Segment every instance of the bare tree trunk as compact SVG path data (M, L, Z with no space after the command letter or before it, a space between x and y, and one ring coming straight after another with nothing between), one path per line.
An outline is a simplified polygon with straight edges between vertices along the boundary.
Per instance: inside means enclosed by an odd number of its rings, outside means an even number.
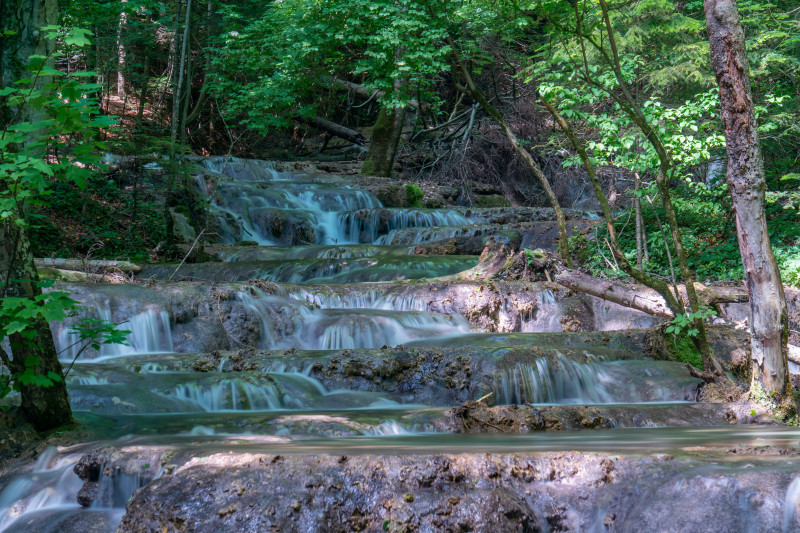
M198 98L193 110L185 120L184 127L190 125L199 118L202 112L207 98L208 92L208 82L206 81L201 88Z
M567 265L571 266L572 262L569 247L565 216L556 196L544 173L528 151L521 146L516 136L500 113L486 98L476 85L470 72L465 63L456 56L456 61L466 82L468 88L472 96L500 127L515 151L532 171L543 189L548 200L555 212L559 234L558 251ZM455 53L457 49L452 39L448 37L448 43Z
M180 104L184 77L189 31L191 8L191 4L192 0L187 0L183 38L180 47L177 46L177 38L179 23L176 27L176 34L175 38L176 42L176 57L180 55L176 62L178 69L178 75L173 94L173 102L171 132L171 140L172 146L171 151L174 158L175 146L176 141L177 143L180 118Z
M187 82L183 91L183 98L181 107L179 123L180 129L179 139L181 144L185 144L187 131L187 119L190 101L194 66L193 58L190 50L189 49L186 60L186 78Z
M560 269L554 278L556 282L570 289L591 295L659 317L669 319L674 318L674 313L664 298L653 290L648 290L644 287L638 286L631 288L585 274L579 271L568 269Z
M406 109L393 108L389 109L381 108L376 122L372 130L367 158L362 166L361 173L365 175L382 176L387 177L391 176L395 158L405 121Z
M779 271L770 243L765 214L765 195L766 185L757 129L753 108L744 36L735 0L704 0L712 63L719 86L722 115L725 126L728 159L727 178L735 214L738 241L745 272L751 312L752 390L759 387L769 394L784 396L791 392L787 363L789 326L785 297Z
M149 54L146 54L144 60L142 85L139 100L136 123L138 124L142 122L148 90L149 80L149 68L150 58Z
M643 268L643 251L644 231L640 199L637 193L640 186L640 178L638 172L634 174L634 208L635 216L636 248L637 268L641 271Z
M126 52L123 40L123 31L126 21L126 14L123 8L120 14L117 35L118 64L117 77L117 96L121 98L126 97L125 78ZM122 0L123 5L126 0Z

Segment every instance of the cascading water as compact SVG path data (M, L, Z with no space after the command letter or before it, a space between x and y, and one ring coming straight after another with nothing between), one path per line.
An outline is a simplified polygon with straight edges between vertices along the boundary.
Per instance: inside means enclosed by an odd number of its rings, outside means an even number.
M324 304L332 304L329 309L324 305L319 309L310 292L305 294L312 298L303 301L268 296L256 290L256 296L248 292L239 292L236 298L258 318L261 326L260 348L267 349L295 348L308 350L331 349L376 348L386 345L393 346L419 339L465 334L471 331L469 324L463 317L456 315L443 315L408 309L398 311L392 310L392 299L366 295L361 303L367 307L360 310L349 307L335 307L336 300L320 301ZM396 299L399 307L418 308L421 304Z
M379 236L399 228L469 225L470 221L458 211L452 210L445 210L429 211L410 209L363 209L359 211L339 214L339 233L352 243L376 243Z
M782 533L789 533L794 529L791 527L797 523L796 518L798 514L798 503L800 503L800 478L795 478L790 484L786 492L786 496L784 502L784 511Z
M149 307L147 309L132 315L125 321L117 325L115 329L131 332L126 337L127 345L119 344L101 344L99 351L96 356L100 358L112 358L138 354L174 352L169 314L165 310ZM55 340L59 358L65 361L71 361L78 357L83 344L79 333L71 327L60 326ZM114 319L109 300L100 300L88 313L87 317L97 318L106 323L115 323Z
M239 379L226 379L210 385L205 385L194 383L187 383L176 386L168 395L191 403L204 411L245 410L255 410L276 409L283 406L282 395L274 384L255 384Z
M292 174L286 174L278 172L275 167L275 163L271 161L244 159L235 157L221 156L204 157L201 161L202 166L210 172L218 174L241 181L272 181L291 178Z
M535 310L523 316L521 327L521 332L557 332L562 331L562 326L560 322L561 310L555 295L552 290L546 289L538 294L539 302Z
M231 243L243 240L253 240L262 245L291 244L321 244L336 245L351 242L341 230L339 217L342 212L381 208L381 203L369 193L345 186L335 187L324 185L282 181L276 185L273 180L257 181L219 181L213 193L209 191L205 178L201 177L197 180L198 189L203 196L211 199L211 209L216 212L218 223L222 230L220 242Z
M591 360L584 363L577 363L559 354L553 361L542 357L533 364L518 364L511 368L503 371L496 377L495 388L497 403L504 404L520 404L524 403L547 404L610 403L614 401L613 391L608 386L612 380L599 361Z
M428 306L422 299L411 296L404 297L375 290L370 290L352 294L340 294L321 291L302 290L291 295L295 298L306 301L325 309L373 309L403 311L428 311Z
M9 531L22 531L25 527L20 525L25 519L38 513L65 513L77 511L81 508L75 500L75 496L83 483L74 472L73 467L79 456L60 457L56 448L50 447L42 453L30 473L19 476L10 482L0 494L0 532Z

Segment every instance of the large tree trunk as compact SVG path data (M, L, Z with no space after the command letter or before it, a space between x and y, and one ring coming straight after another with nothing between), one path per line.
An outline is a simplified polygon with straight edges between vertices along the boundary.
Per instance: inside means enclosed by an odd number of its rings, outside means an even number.
M631 288L606 280L594 277L576 270L566 269L560 269L554 278L556 282L572 290L588 294L662 318L672 319L675 315L664 298L653 290L648 290L644 287L638 286Z
M50 57L55 43L43 39L40 29L44 26L57 24L58 13L56 0L17 0L0 3L0 12L2 43L2 59L0 63L0 86L6 87L27 74L28 57L34 54ZM0 223L0 298L9 297L34 298L41 294L34 260L26 230L15 223L13 215ZM72 418L65 382L61 380L46 388L36 385L21 385L21 408L27 419L40 431L51 429L70 422ZM32 357L38 358L40 363L32 368L36 375L47 375L50 371L61 376L62 371L49 325L41 319L34 322L30 327L37 335L32 341L26 340L18 333L10 337L12 353L8 354L0 349L0 358L13 374L25 371L25 361ZM36 120L33 111L24 107L15 114L14 121ZM4 116L0 124L5 125L12 116ZM40 79L40 84L48 83L46 79ZM24 218L24 212L19 212L19 216Z
M752 100L744 37L735 0L705 0L705 9L713 68L719 85L722 116L725 127L728 160L727 179L734 208L739 246L746 275L746 284L750 298L751 318L752 388L760 387L769 394L784 396L791 391L787 365L789 328L785 297L778 268L770 244L765 215L765 195L766 185Z
M361 174L387 177L391 176L395 158L405 120L405 109L392 108L392 109L381 108L370 138L369 152L361 170Z
M37 283L39 280L26 231L12 223L3 223L0 227L0 274L3 278L0 282L0 297L34 298L42 293ZM51 429L72 421L72 416L65 384L61 379L48 388L37 385L21 385L21 408L28 420L40 431ZM62 376L62 368L58 358L51 331L46 321L40 319L28 327L37 333L34 340L26 340L18 333L10 336L12 354L2 354L3 361L13 373L22 373L26 368L25 361L34 356L41 362L33 368L35 375L46 375L50 372Z
M41 27L57 24L58 8L56 0L2 0L0 4L0 70L0 87L8 87L15 80L23 77L27 70L30 55L48 56L52 51L52 43L41 38ZM15 114L17 120L29 120L30 116L23 112L18 114L9 106L1 106L0 111L0 125L4 125Z

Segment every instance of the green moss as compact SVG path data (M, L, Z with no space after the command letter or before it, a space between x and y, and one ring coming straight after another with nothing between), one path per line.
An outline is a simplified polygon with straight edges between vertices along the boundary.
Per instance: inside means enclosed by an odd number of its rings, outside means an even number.
M407 203L409 207L413 207L420 208L423 206L422 200L424 196L424 192L419 186L415 184L408 183L405 185L406 193Z
M695 346L692 340L686 336L675 336L671 334L667 334L664 338L664 343L666 347L673 359L678 361L692 364L694 367L702 369L703 367L702 356Z
M509 201L504 196L500 195L485 195L481 196L477 196L475 199L474 204L477 207L510 207L511 205Z

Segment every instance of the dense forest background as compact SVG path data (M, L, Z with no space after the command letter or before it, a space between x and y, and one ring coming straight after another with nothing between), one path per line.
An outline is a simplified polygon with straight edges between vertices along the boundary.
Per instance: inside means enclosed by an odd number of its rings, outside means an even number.
M592 192L576 154L537 98L546 90L589 149L618 216L621 242L633 254L637 232L629 222L634 196L628 193L638 183L648 268L668 276L670 247L661 236L660 219L664 219L652 183L657 162L652 149L612 96L616 84L609 68L575 38L577 8L557 3L479 2L308 1L252 2L60 2L59 24L73 33L60 33L55 67L68 77L80 72L100 115L114 117L115 124L100 128L104 151L132 157L88 178L89 186L59 180L38 210L41 217L32 236L36 256L83 256L142 259L165 253L169 222L163 215L163 200L187 215L193 225L202 226L200 209L176 180L146 172L146 164L172 154L231 155L271 159L364 160L371 130L387 112L402 111L402 132L393 174L405 180L460 186L457 202L470 205L469 188L481 182L515 205L548 205L545 195L500 128L465 87L455 62L467 64L479 88L503 115L519 141L542 167L562 205L594 207ZM716 84L710 64L702 2L649 1L610 5L626 80L677 162L671 181L689 258L700 279L738 279L743 276L724 171L725 155ZM768 185L767 205L772 241L786 283L800 283L800 179L800 31L800 11L794 2L740 1ZM577 243L591 267L610 276L618 272L602 239ZM585 35L602 37L597 6L582 6L580 14ZM331 125L359 137L341 139ZM586 57L592 65L589 78L580 69ZM85 40L64 37L85 28Z

